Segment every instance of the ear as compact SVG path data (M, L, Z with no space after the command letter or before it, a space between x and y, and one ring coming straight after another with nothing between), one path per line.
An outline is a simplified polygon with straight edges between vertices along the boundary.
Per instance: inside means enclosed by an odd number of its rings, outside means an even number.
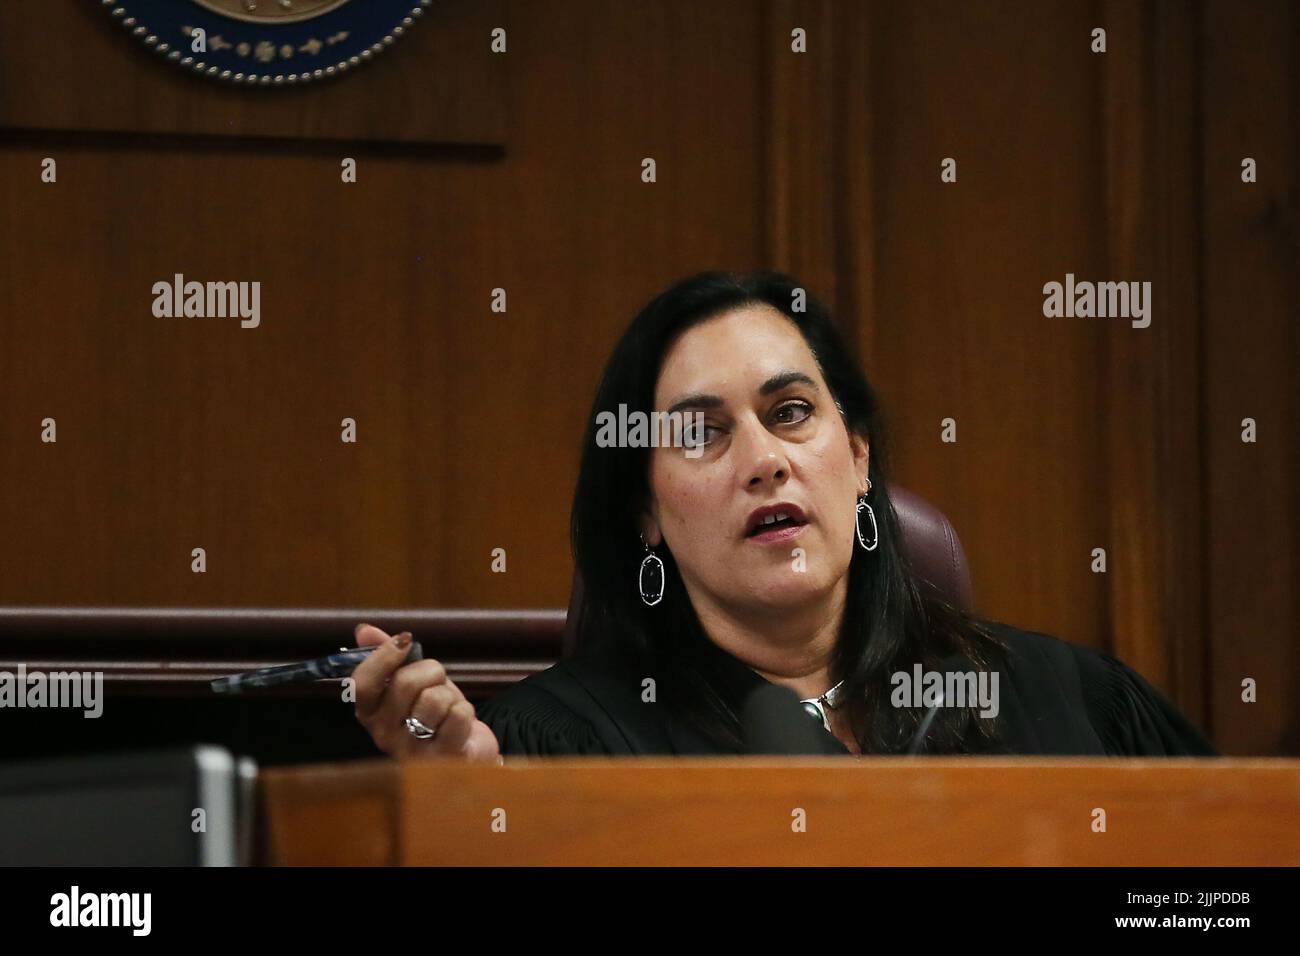
M644 511L641 516L640 525L642 539L651 547L657 547L662 543L663 537L657 518L649 511Z
M651 547L657 547L664 541L658 518L658 504L652 489L647 489L646 498L641 505L641 511L639 519L639 529L642 539Z
M850 432L849 438L854 460L855 471L857 478L857 488L859 493L865 492L867 487L866 478L869 472L869 461L870 451L867 439L855 432Z

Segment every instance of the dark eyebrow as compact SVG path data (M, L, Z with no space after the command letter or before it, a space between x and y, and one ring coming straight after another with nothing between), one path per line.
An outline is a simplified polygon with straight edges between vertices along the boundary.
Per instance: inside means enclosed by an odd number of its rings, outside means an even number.
M804 384L811 387L814 391L819 391L817 384L810 376L795 370L785 370L770 377L759 387L759 394L766 396L796 383ZM683 397L671 405L667 412L671 414L686 409L695 409L716 408L724 404L719 396L703 393L695 393Z
M812 378L801 372L793 370L786 370L771 377L759 388L760 394L765 396L782 389L792 384L797 383L805 384L811 387L814 391L818 391L818 386Z

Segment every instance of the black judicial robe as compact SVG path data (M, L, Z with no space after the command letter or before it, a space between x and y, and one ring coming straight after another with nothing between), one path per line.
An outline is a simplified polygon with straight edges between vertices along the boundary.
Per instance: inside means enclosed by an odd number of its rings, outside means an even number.
M999 744L985 753L1040 755L1216 756L1216 751L1199 730L1137 672L1105 653L994 622L982 622L1008 644L1007 664L999 668ZM729 753L698 732L665 717L666 709L641 700L643 674L638 674L607 652L584 651L524 680L480 705L476 713L495 733L503 754L558 755L696 755ZM740 694L769 682L719 647L708 651L719 674ZM826 752L850 754L837 738L818 727Z

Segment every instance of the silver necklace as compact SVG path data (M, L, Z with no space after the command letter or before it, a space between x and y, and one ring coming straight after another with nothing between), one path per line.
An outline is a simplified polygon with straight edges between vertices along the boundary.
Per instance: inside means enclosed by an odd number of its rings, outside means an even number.
M810 716L820 720L827 732L831 732L831 727L826 709L836 710L843 702L842 689L844 683L843 679L833 687L819 697L802 700L801 703Z

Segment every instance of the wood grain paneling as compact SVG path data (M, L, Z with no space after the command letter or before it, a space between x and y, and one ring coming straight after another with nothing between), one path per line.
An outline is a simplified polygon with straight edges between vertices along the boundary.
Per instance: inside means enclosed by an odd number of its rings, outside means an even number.
M339 863L339 845L368 862L386 860L392 846L404 865L664 866L1293 866L1300 858L1300 836L1293 823L1300 802L1297 761L1001 760L982 758L876 758L866 761L832 758L524 759L507 757L505 767L444 760L415 760L394 764L389 774L378 764L308 767L267 773L262 792L271 827L267 862L299 865ZM1097 834L1090 825L1094 807L1105 807L1107 831ZM806 813L806 831L792 833L792 807Z
M971 562L977 608L986 614L1097 647L1107 645L1106 582L1089 569L1091 549L1108 544L1105 407L1096 390L1110 329L1096 319L1044 319L1042 286L1067 274L1105 279L1105 186L1096 62L1086 43L1093 17L1087 6L949 4L877 6L872 15L872 127L875 269L868 364L891 413L899 478L951 515ZM940 163L949 156L957 161L957 182L941 183ZM941 442L941 421L956 420L956 443Z
M1204 137L1203 172L1206 226L1202 237L1206 325L1204 347L1204 445L1207 491L1199 517L1206 529L1208 622L1212 680L1211 711L1215 736L1229 752L1300 752L1300 612L1295 595L1300 579L1300 437L1297 421L1300 369L1300 161L1300 12L1293 3L1277 2L1245 6L1216 0L1205 5ZM1241 162L1247 156L1258 161L1258 182L1242 183ZM1249 677L1258 683L1257 703L1242 702L1242 682ZM1242 419L1257 420L1257 442L1242 442Z
M852 342L860 348L867 346L872 325L867 320L874 271L872 261L870 113L868 90L871 34L868 4L838 4L831 0L769 0L762 33L764 90L764 219L768 265L802 279L831 309ZM794 31L803 30L804 53L793 51Z
M340 184L339 153L278 140L252 152L243 140L189 140L190 124L139 120L142 93L100 105L117 118L50 147L28 134L0 154L6 220L0 238L9 278L0 294L4 407L0 460L8 478L0 518L11 542L0 565L0 601L22 604L197 605L562 606L568 594L567 525L579 442L597 376L613 339L648 296L680 275L711 266L753 268L762 260L756 14L741 2L702 9L685 2L633 8L523 4L510 8L511 66L488 79L478 70L459 78L468 89L490 82L509 107L504 157L358 147L359 182ZM82 13L55 6L0 12L0 34L22 36L24 16L42 17L47 28L76 30L88 60L196 98L240 96L236 111L268 91L212 91L201 79L175 75L112 31L82 25ZM263 325L243 331L230 321L155 319L150 288L178 272L195 279L261 281ZM440 24L428 21L380 60L337 85L339 91L382 79L382 69L409 70ZM37 100L60 127L79 122L79 85L63 83ZM371 91L370 109L405 123L400 102ZM96 132L105 127L170 132L155 143ZM7 118L21 119L24 84L9 79ZM442 26L477 44L478 15ZM427 99L421 123L441 140L439 104ZM39 422L48 415L58 421L58 444L39 443ZM40 158L59 159L58 184L39 183ZM356 446L338 440L345 415L359 423ZM640 182L641 158L657 159L658 183ZM189 571L193 547L207 549L207 574ZM489 311L493 288L507 291L508 313ZM507 573L490 571L496 547L506 548ZM9 58L31 59L15 44Z
M1199 273L1199 106L1196 73L1199 54L1194 6L1179 3L1137 4L1114 2L1103 7L1109 47L1100 76L1104 125L1108 274L1113 280L1151 282L1151 325L1141 329L1124 320L1105 320L1106 349L1099 390L1106 416L1107 464L1096 471L1109 521L1107 554L1109 649L1181 700L1190 716L1205 721L1203 613L1204 559L1202 522L1185 520L1198 511L1202 497L1199 455L1199 352L1201 340Z

